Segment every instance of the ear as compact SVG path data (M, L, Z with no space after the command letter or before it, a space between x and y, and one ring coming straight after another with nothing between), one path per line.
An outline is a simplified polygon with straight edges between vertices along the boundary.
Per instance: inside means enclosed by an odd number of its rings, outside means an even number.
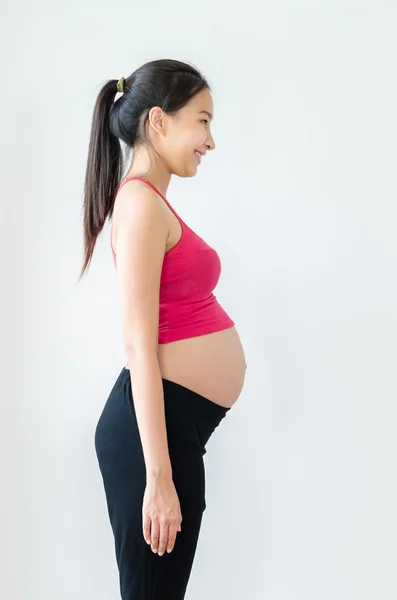
M149 125L160 135L165 135L165 115L163 110L160 107L156 106L150 109L149 114Z

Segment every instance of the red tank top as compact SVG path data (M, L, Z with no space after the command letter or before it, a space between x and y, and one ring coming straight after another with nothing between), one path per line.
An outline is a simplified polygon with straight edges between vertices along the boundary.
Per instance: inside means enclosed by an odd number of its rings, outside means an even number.
M218 253L192 230L188 227L157 188L150 182L141 177L124 178L117 191L128 181L138 179L148 184L166 203L181 224L182 232L181 237L174 247L165 252L160 283L158 343L165 343L215 332L234 326L234 322L221 306L213 292L219 280L221 272L221 262ZM115 266L117 270L116 256L111 245Z

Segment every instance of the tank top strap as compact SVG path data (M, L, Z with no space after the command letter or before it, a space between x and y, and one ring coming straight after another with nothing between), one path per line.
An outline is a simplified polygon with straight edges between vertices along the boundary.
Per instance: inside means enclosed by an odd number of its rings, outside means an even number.
M134 180L139 180L144 182L150 186L165 202L170 209L181 223L185 224L181 218L174 209L169 202L165 197L158 189L155 185L146 179L142 177L128 177L130 178L125 178L120 185L117 191L119 191L123 185L129 181Z

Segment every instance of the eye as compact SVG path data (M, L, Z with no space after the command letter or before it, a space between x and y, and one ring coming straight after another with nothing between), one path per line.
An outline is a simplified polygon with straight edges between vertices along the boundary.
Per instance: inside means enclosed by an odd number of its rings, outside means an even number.
M206 119L204 119L200 122L203 122L207 124L208 124L208 120Z

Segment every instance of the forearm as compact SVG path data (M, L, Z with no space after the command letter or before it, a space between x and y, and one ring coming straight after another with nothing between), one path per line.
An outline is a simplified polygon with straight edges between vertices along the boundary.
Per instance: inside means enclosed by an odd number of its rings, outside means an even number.
M138 353L128 353L128 359L131 377L131 385L135 411L143 449L147 478L162 476L172 476L172 472L167 439L162 378L157 354Z

